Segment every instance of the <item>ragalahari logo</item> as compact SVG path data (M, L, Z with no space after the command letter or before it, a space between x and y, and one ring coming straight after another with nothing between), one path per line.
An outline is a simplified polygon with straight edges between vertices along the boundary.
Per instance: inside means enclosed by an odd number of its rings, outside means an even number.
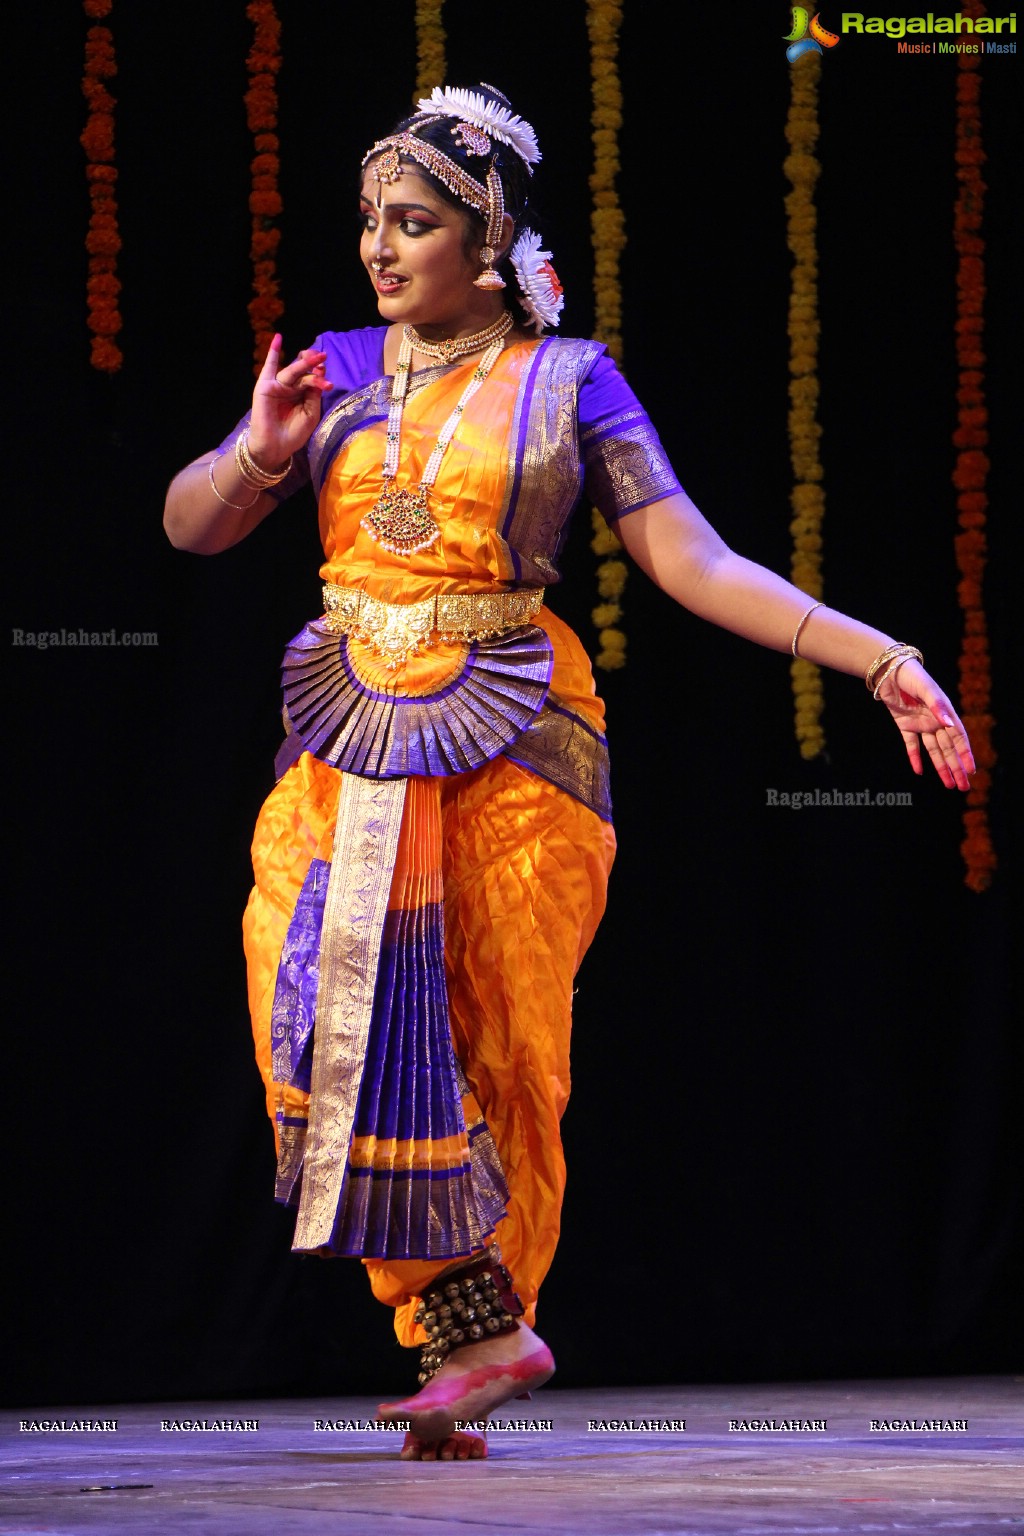
M801 6L792 6L793 30L784 38L790 45L787 49L787 57L791 63L808 51L814 51L821 54L824 49L831 49L839 43L840 37L823 27L820 22L820 16L817 12L812 17L807 9Z

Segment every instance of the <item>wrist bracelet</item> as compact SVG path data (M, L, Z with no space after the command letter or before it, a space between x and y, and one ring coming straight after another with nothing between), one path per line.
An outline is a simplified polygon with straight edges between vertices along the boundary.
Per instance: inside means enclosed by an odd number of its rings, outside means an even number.
M245 504L232 503L224 497L217 487L214 477L214 465L223 455L219 455L217 458L210 460L208 468L208 478L215 495L225 506L237 510L245 510L253 506L258 498L260 493L258 489L251 501Z
M251 488L258 490L268 489L280 483L286 478L292 467L292 456L290 455L283 469L277 472L266 471L254 461L248 446L249 429L247 426L235 441L235 460L239 475L243 482Z
M882 687L888 678L896 673L906 660L913 659L923 661L923 656L916 648L908 647L904 653L898 655L892 659L875 686L872 695L875 700L879 699Z
M801 633L810 616L818 609L826 605L820 601L814 603L806 611L800 619L797 625L792 640L791 649L793 657L798 657L797 644Z
M901 642L894 642L888 646L871 662L866 670L864 680L869 691L873 691L877 679L877 675L893 657L907 649Z
M874 699L878 699L882 685L906 660L913 659L923 662L923 653L914 646L902 643L894 643L888 647L871 663L865 674L865 683Z

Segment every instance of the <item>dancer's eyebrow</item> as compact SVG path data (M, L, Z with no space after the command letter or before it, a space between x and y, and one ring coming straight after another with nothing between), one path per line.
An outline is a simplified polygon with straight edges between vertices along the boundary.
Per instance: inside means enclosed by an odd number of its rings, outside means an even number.
M404 203L388 203L388 211L417 212L425 213L434 218L438 217L437 211L423 204ZM360 201L371 207L375 206L367 196L361 194Z

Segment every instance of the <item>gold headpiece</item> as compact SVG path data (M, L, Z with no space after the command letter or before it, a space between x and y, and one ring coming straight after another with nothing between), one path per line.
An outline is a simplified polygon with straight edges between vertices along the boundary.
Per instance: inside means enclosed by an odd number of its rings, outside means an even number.
M455 143L473 157L491 155L494 139L512 148L522 159L529 174L540 156L533 127L504 107L476 92L447 87L434 89L430 97L419 100L420 111L412 127L377 141L363 158L362 165L376 159L375 173L380 181L391 185L402 175L402 156L412 159L486 221L485 240L481 253L484 268L475 282L483 289L498 289L506 286L494 267L501 236L504 208L502 182L492 156L485 183L477 180L438 147L420 138L417 130L446 119L457 119L451 130ZM495 95L501 95L492 87L486 87Z
M460 166L432 144L419 138L412 131L405 131L377 141L362 159L363 167L377 156L376 174L380 181L391 184L398 180L402 173L401 157L405 156L414 160L451 191L457 197L489 221L491 202L488 187L471 176Z
M503 191L500 176L492 160L487 172L486 184L479 182L436 146L419 138L414 131L408 130L377 141L362 159L363 167L376 157L375 175L382 183L393 184L402 174L401 159L403 155L413 159L486 221L485 242L481 252L484 268L476 282L482 288L502 288L506 285L493 267L500 241L504 211ZM490 147L489 141L485 151L471 149L471 153L488 152ZM430 116L424 122L437 121L436 116ZM458 124L458 130L466 129L468 125Z

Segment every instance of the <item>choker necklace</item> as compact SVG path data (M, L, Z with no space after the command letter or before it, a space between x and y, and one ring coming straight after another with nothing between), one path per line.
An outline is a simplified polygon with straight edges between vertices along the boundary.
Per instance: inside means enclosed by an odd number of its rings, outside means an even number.
M505 336L514 324L512 313L504 309L500 318L489 327L470 336L446 339L439 342L432 342L420 336L413 326L405 325L403 329L403 340L409 342L415 351L442 363L450 363L461 357L483 349Z
M360 526L388 552L407 558L432 546L441 532L428 507L427 496L436 479L444 454L456 434L463 413L473 395L479 390L503 350L503 338L513 323L511 313L506 311L502 320L484 332L454 342L422 343L410 326L405 327L396 365L386 431L386 449L382 468L383 488L372 510L361 520ZM394 487L400 451L402 420L414 347L430 356L435 345L438 353L442 347L456 346L467 352L487 347L460 398L440 432L416 489Z

